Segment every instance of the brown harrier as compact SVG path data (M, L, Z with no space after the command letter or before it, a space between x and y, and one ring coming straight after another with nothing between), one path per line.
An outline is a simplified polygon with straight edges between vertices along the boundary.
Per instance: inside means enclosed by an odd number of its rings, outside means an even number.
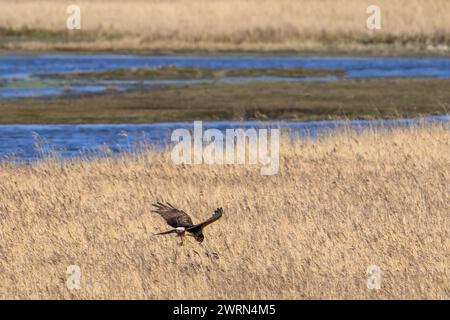
M164 235L174 233L181 237L181 241L180 245L183 245L183 239L187 230L188 234L192 236L199 242L204 241L203 228L217 220L223 215L223 208L217 208L213 213L212 217L201 223L194 225L189 215L185 212L176 208L169 203L164 204L159 202L156 204L152 204L156 209L152 211L155 212L162 216L166 221L168 225L172 226L174 229L156 234L159 235Z

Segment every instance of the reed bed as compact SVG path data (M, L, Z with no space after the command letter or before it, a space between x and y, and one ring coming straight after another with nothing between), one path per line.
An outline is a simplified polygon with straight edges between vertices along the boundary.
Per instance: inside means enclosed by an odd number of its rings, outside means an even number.
M448 125L424 125L412 128L368 130L360 134L347 130L313 140L281 140L279 174L263 177L256 166L244 165L211 166L207 165L176 166L170 160L168 151L147 150L132 155L63 161L53 158L45 158L29 165L4 162L0 164L0 299L110 299L114 298L167 299L448 299L450 295L449 249L450 243L449 205L450 201L450 133ZM160 217L149 211L156 200L168 201L190 213L195 221L206 219L216 207L224 207L225 216L205 230L205 241L201 244L192 241L181 248L175 236L153 236L155 232L168 228ZM368 290L366 271L369 265L378 265L382 271L381 290ZM68 265L78 265L81 270L81 289L69 290L66 285Z
M151 0L147 1L139 0L122 1L112 0L80 0L76 2L81 8L82 22L81 31L66 32L67 6L72 3L55 0L0 0L0 26L3 30L3 48L18 49L115 50L145 49L154 50L306 50L338 48L344 50L364 48L370 46L424 47L433 50L447 51L450 41L449 2L445 0L422 1L418 0L380 0L376 2L382 12L382 30L371 31L366 28L368 2L363 0L232 0Z

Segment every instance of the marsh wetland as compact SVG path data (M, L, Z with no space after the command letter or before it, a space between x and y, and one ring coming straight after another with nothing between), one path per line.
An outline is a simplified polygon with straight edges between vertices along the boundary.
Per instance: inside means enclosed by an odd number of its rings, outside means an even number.
M159 136L159 144L169 142L170 134L163 132L195 120L207 121L220 127L228 123L246 126L280 126L285 128L303 126L314 130L318 123L327 128L338 127L338 120L357 120L374 121L436 117L441 121L448 122L448 111L450 107L450 58L401 58L285 56L215 56L158 56L100 55L44 55L0 56L0 129L2 133L0 152L3 157L13 155L29 159L35 157L34 146L36 135L42 134L63 155L75 155L81 150L96 149L107 143L115 153L128 149L118 132L130 132L144 140Z

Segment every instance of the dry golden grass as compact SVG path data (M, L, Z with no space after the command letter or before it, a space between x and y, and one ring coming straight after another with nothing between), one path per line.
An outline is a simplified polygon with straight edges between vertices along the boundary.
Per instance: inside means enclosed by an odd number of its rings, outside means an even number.
M370 3L364 0L193 0L133 0L129 1L107 0L78 0L82 13L82 30L104 33L120 33L128 35L121 39L100 39L94 43L88 42L50 42L40 39L23 42L9 42L3 45L8 48L109 50L116 49L171 49L178 50L189 49L212 50L296 50L321 48L330 46L336 48L362 47L372 43L407 45L416 41L426 46L440 46L447 51L450 35L450 21L447 16L450 11L450 2L446 0L379 0L375 3L382 9L382 30L375 32L366 30L367 8ZM22 28L53 30L66 30L66 7L73 2L54 0L0 0L0 27L16 30Z
M449 206L450 200L450 132L447 125L422 128L367 132L361 135L345 132L315 141L283 142L280 157L280 173L274 176L261 176L254 166L176 166L167 161L169 154L149 151L133 157L80 160L62 164L54 160L43 160L31 166L16 166L4 163L0 167L0 298L108 299L113 298L261 298L265 299L342 298L360 299L371 298L427 298L448 299L450 295L450 241ZM150 204L156 200L167 200L191 213L196 221L207 218L215 207L223 206L226 212L223 218L205 230L206 239L202 244L192 243L180 248L176 236L158 237L151 234L167 228L160 217L150 212ZM76 292L66 289L66 267L73 264L81 266L83 287ZM374 263L383 271L380 291L369 291L366 286L366 268Z

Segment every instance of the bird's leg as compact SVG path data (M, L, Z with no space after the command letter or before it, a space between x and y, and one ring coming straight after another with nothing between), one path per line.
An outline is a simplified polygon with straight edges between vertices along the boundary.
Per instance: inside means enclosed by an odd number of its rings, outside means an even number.
M184 235L180 235L181 241L179 245L182 246L183 246L184 242Z

